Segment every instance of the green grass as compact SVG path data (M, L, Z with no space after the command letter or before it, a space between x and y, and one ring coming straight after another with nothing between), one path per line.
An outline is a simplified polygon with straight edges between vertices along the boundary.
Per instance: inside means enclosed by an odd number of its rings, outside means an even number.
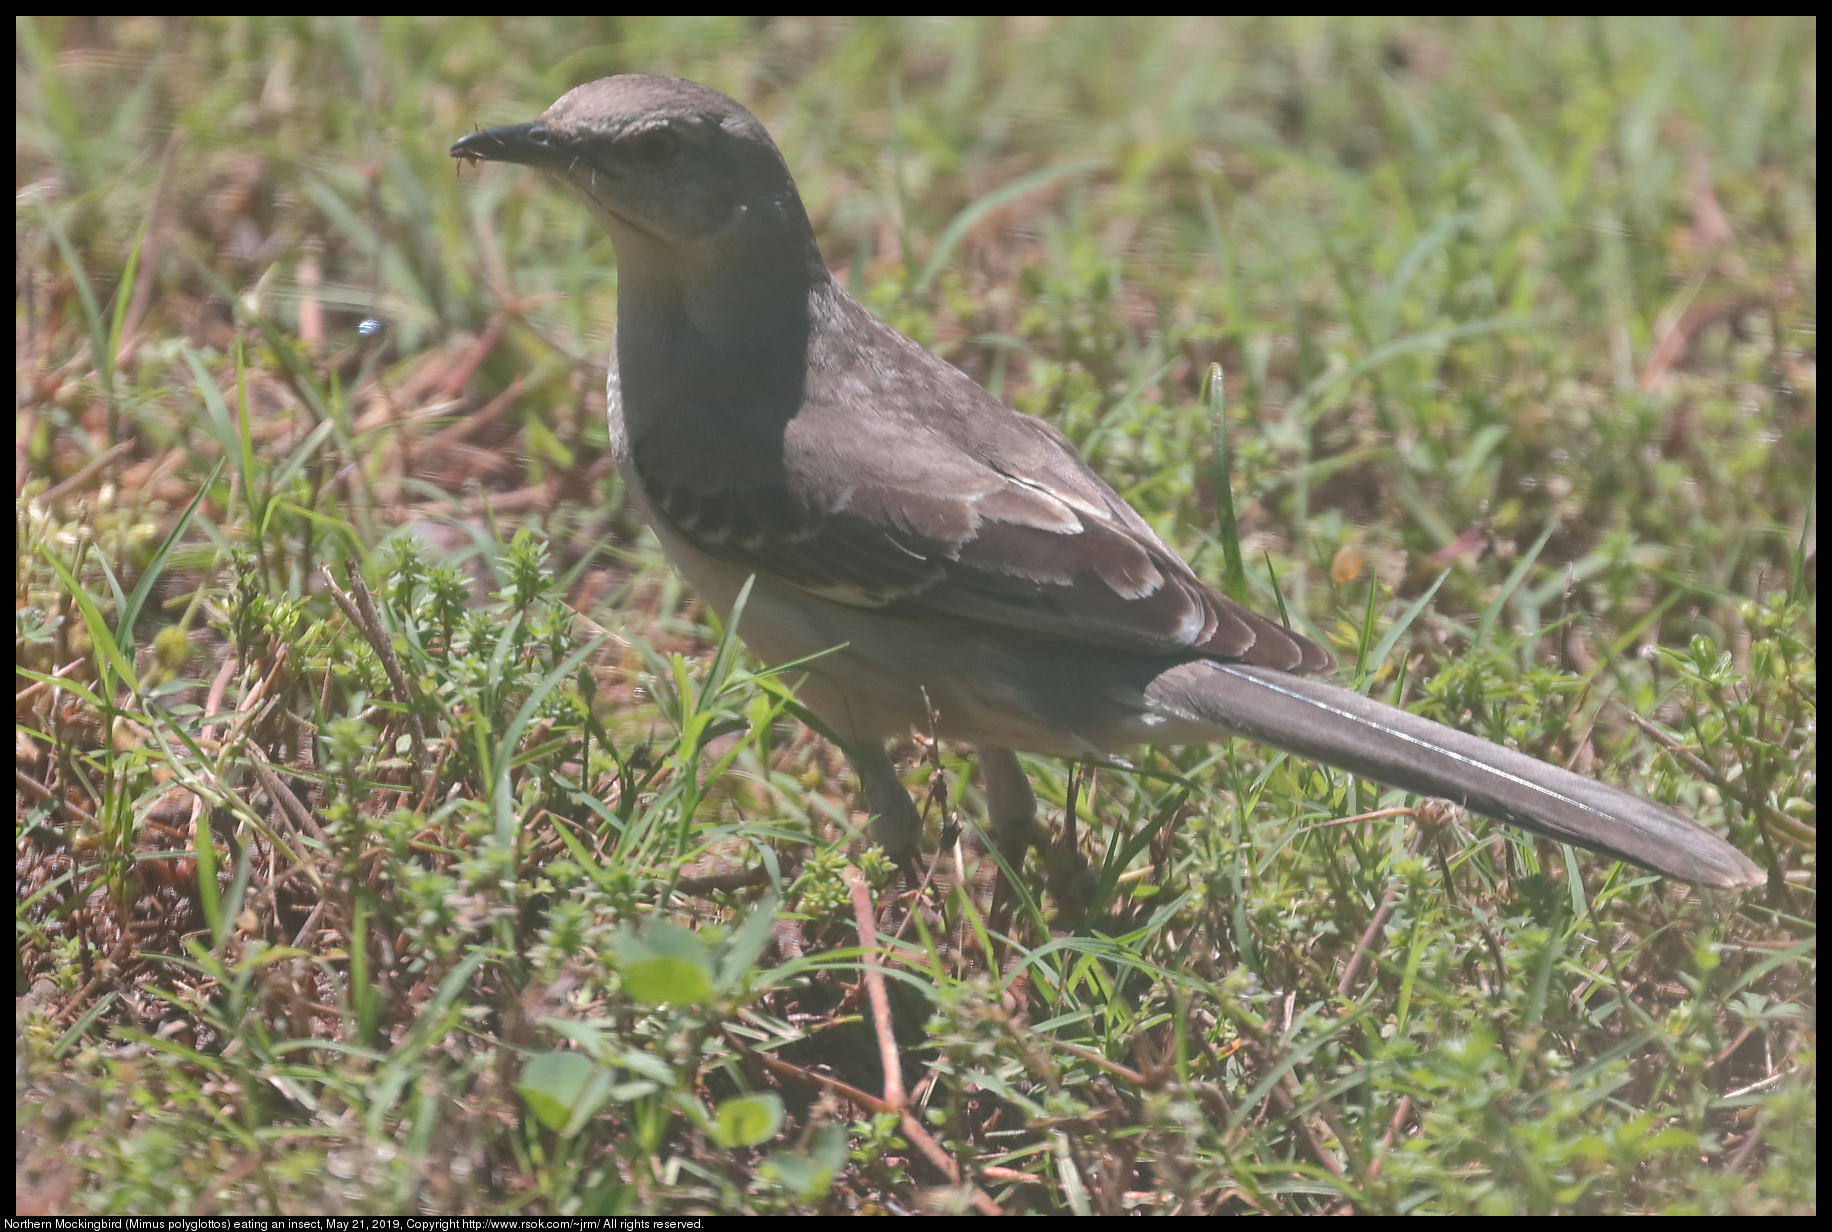
M17 794L20 1212L832 1213L1001 1207L1012 1212L1808 1213L1816 1207L1816 519L1816 25L1812 21L373 20L70 18L17 23ZM1330 642L1347 676L1409 707L1675 803L1771 868L1768 888L1717 899L1242 744L1141 753L1135 771L1027 760L1049 822L1073 804L1097 904L1080 922L1056 916L1035 858L1015 940L986 936L984 883L946 877L914 918L894 907L844 761L794 720L793 677L758 671L673 576L607 464L602 390L617 278L609 242L574 200L515 168L456 168L445 148L471 127L530 119L572 84L621 70L690 75L745 100L784 147L833 268L871 308L1069 438L1201 573ZM885 1089L845 866L864 869L914 1122L821 1086L816 1070L875 1100ZM926 843L980 815L970 762L915 745L907 781L933 793ZM1217 441L1225 440L1233 520L1213 500Z

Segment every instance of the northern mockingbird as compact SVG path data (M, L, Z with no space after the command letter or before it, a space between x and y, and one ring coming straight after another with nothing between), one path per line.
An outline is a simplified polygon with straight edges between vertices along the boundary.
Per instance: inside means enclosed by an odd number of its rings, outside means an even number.
M799 698L840 737L872 809L872 835L899 861L916 855L920 819L884 748L914 727L979 748L994 841L1018 860L1033 838L1035 801L1013 750L1077 757L1242 736L1420 795L1445 797L1475 812L1687 880L1724 888L1758 885L1766 874L1725 841L1674 810L1309 677L1334 666L1323 647L1209 590L1049 424L1009 409L952 366L874 317L829 276L787 164L761 123L733 99L698 83L630 74L593 81L566 93L537 121L468 134L450 148L455 157L532 165L569 186L609 231L618 261L618 310L608 395L611 443L671 562L726 617L747 578L756 578L737 632L765 664L813 660Z

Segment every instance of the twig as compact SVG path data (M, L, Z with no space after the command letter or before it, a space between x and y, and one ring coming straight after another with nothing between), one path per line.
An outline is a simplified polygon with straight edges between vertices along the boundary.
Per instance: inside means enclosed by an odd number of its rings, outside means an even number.
M1395 816L1417 815L1417 806L1405 806L1382 809L1346 817L1337 818L1303 827L1293 835L1294 839L1312 831Z
M302 948L308 936L319 920L324 910L324 902L321 898L313 906L304 923L296 934L293 944L295 948Z
M454 744L450 739L442 739L438 756L430 774L426 776L423 793L414 811L424 817L429 807L440 775Z
M1758 1122L1726 1165L1726 1171L1734 1173L1741 1170L1763 1138L1766 1127L1764 1120Z
M1368 927L1364 930L1338 983L1336 992L1339 997L1347 997L1361 962L1382 930L1395 905L1402 883L1396 878L1389 888Z
M232 677L238 665L238 659L232 655L225 659L209 691L204 711L205 715L212 715L218 712L228 682ZM207 724L200 729L200 735L206 739L214 739L217 728L217 724Z
M1347 997L1362 960L1383 928L1394 907L1402 883L1396 878L1388 889L1372 920L1362 935L1337 985L1337 996ZM1408 855L1415 854L1420 844L1422 832L1416 829L1407 847ZM1387 810L1363 816L1376 817L1401 812L1419 815L1416 806L1398 810Z
M1271 1084L1267 1096L1283 1116L1288 1114L1305 1150L1317 1164L1340 1180L1346 1177L1342 1165L1317 1139L1305 1117L1299 1114L1296 1096L1296 1083L1289 1071ZM1270 1072L1283 1060L1262 1028L1246 1015L1230 1011L1229 1016L1235 1023L1245 1043L1246 1049L1263 1070ZM1327 1114L1325 1119L1348 1154L1350 1138ZM1361 1170L1351 1154L1349 1159L1359 1175ZM1323 1109L1324 1101L1319 1100L1319 1112ZM1197 1038L1207 1038L1199 1033Z
M1739 1089L1725 1093L1720 1099L1731 1099L1770 1090L1781 1085L1783 1081L1802 1073L1804 1067L1796 1066L1772 1075Z
M881 970L877 963L876 931L869 889L861 872L849 864L840 873L851 891L856 921L864 954L864 977L871 1004L882 1061L885 1095L882 1102L887 1110L901 1112L901 1128L911 1143L954 1184L961 1185L962 1179L954 1160L939 1146L907 1108L900 1061L892 1031L889 1007ZM981 1214L997 1216L1004 1212L976 1186L971 1186L970 1200Z
M1390 1149L1396 1135L1410 1113L1411 1108L1410 1095L1405 1095L1402 1099L1381 1140L1374 1159L1368 1169L1368 1181L1377 1180L1385 1155Z
M351 572L351 590L356 603L366 620L368 636L378 651L399 701L406 709L406 718L413 737L416 772L424 777L428 764L428 756L424 729L416 709L416 698L409 687L386 631L383 627L371 596L359 573Z
M1753 1025L1745 1025L1729 1045L1724 1048L1719 1054L1707 1063L1705 1068L1708 1070L1721 1064L1736 1052L1754 1031Z
M491 318L483 332L467 351L466 355L447 375L443 387L448 396L457 396L502 336L505 326L505 318L499 313Z
M1074 1056L1110 1073L1135 1086L1148 1089L1155 1089L1163 1084L1154 1082L1144 1074L1113 1061L1094 1051L1063 1041L1052 1041L1052 1047Z
M523 378L518 377L500 394L477 411L419 443L419 452L424 458L439 450L457 446L478 430L492 424L509 406L513 405L523 391Z
M55 807L64 811L77 821L89 825L95 825L95 818L78 806L61 797L16 768L16 787L35 800L48 801Z
M110 463L134 446L132 440L123 440L103 451L68 478L41 494L37 499L48 505L68 494L81 489Z
M961 1177L953 1159L949 1157L919 1123L909 1110L905 1109L901 1116L901 1126L907 1138L922 1152L924 1156L954 1184L961 1184ZM1003 1215L1002 1210L978 1186L972 1186L970 1199L981 1214L991 1216Z
M1232 1113L1225 1095L1218 1085L1210 1082L1198 1080L1188 1084L1184 1089L1204 1110L1213 1128L1224 1136Z
M37 694L52 687L52 681L40 680L15 693L16 711L23 709L27 702L35 698ZM86 655L48 673L53 680L69 676L74 670L89 661Z
M874 1113L895 1113L901 1111L890 1106L881 1099L832 1076L807 1069L750 1047L727 1031L727 1041L743 1054L754 1057L768 1069L780 1076L819 1086L856 1105Z
M255 744L251 742L244 747L250 756L257 777L263 788L287 817L300 829L321 843L327 840L325 832L305 807L272 769L266 754Z
M465 518L483 517L492 512L506 515L550 508L556 498L557 488L551 480L491 497L481 496L462 499L449 498L423 503L416 508L433 516L455 511Z
M847 865L841 871L841 877L850 889L864 958L863 973L871 1003L884 1074L884 1102L895 1110L902 1110L907 1104L902 1078L901 1062L893 1035L889 1005L881 970L877 964L876 930L868 886L862 873L855 866Z
M954 1160L947 1155L907 1109L895 1107L883 1100L836 1078L810 1070L752 1048L727 1031L726 1040L742 1054L754 1057L768 1069L781 1076L817 1085L858 1106L875 1113L900 1113L901 1127L913 1146L954 1184L960 1184L960 1174ZM970 1199L982 1215L996 1216L1004 1213L978 1186L972 1188Z
M1287 1088L1291 1080L1288 1072L1272 1085L1269 1094L1282 1114L1290 1116L1292 1126L1302 1140L1306 1150L1317 1163L1339 1180L1346 1176L1341 1165L1316 1137L1306 1119L1299 1112L1295 1096ZM1343 1141L1346 1148L1346 1140L1338 1133L1339 1141Z

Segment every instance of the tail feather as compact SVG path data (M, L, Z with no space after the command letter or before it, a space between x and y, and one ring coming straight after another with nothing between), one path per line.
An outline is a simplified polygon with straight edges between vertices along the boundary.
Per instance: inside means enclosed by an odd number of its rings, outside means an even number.
M1268 669L1206 660L1183 663L1157 676L1146 689L1147 700L1166 715L1211 726L1408 791L1449 799L1472 811L1556 839L1623 859L1670 876L1728 890L1762 884L1767 873L1727 842L1679 812L1610 786L1332 685Z

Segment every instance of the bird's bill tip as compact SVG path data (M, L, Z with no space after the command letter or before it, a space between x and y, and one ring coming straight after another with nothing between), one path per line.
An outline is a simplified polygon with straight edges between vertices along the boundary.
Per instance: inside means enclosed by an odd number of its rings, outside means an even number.
M554 161L560 156L546 137L544 126L536 121L477 131L466 135L453 143L449 152L452 157L469 160L484 160L529 165L539 165Z

